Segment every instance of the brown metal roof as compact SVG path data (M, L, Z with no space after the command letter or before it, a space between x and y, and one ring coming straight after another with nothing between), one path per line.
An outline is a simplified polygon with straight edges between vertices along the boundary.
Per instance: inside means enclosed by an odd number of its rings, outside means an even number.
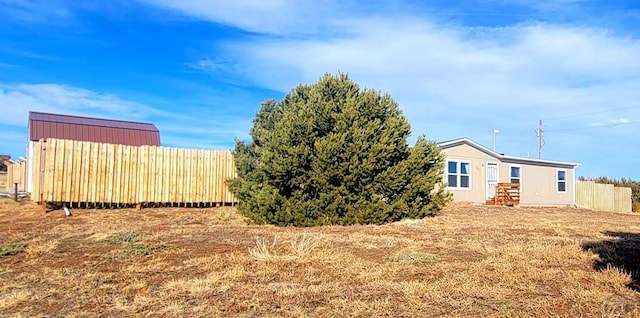
M46 138L54 138L96 142L129 145L135 146L148 145L160 146L160 139L159 132L155 125L149 123L145 123L75 116L33 112L29 112L29 140L36 141Z

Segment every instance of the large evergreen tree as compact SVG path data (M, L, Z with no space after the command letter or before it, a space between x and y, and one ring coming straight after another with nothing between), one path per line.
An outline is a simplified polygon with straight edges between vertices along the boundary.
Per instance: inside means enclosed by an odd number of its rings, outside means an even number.
M250 135L252 139L248 144L237 140L234 154L238 177L230 181L230 188L239 199L239 211L255 222L282 225L308 226L329 224L382 223L408 218L420 218L436 214L451 198L444 190L443 179L444 157L435 143L419 137L414 147L408 147L407 140L411 130L408 122L390 96L368 89L362 90L344 74L333 76L326 73L317 84L296 86L280 103L269 99L263 103L254 120Z

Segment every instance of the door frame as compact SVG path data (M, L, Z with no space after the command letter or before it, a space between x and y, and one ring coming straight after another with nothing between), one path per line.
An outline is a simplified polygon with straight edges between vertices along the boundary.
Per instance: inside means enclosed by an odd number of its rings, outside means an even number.
M492 198L490 195L491 181L494 181L495 183L493 192L493 196L495 196L495 188L500 181L500 163L496 161L487 161L485 164L485 196L486 200L488 200ZM496 179L494 180L490 180L489 177L489 165L497 167L496 168Z

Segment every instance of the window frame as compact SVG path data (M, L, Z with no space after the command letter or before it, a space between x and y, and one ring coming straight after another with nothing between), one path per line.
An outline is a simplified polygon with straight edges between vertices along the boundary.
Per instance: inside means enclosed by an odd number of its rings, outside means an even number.
M517 182L522 188L522 170L523 170L521 165L510 164L509 167L509 183L515 183L511 181L514 179L516 179L519 181ZM512 176L512 168L518 168L519 174L520 175L516 178Z
M555 183L556 193L561 194L567 194L568 192L568 169L565 169L557 168L555 174ZM560 180L559 175L560 172L564 172L564 180ZM559 190L561 181L563 184L564 182L564 191Z
M445 173L446 175L447 189L468 191L472 190L472 178L471 176L472 164L470 160L456 159L446 159L446 169ZM456 173L449 173L449 165L452 161L456 163ZM455 187L449 184L449 176L453 176L451 175L455 175L457 184ZM462 176L468 177L468 187L461 187L461 182ZM468 174L462 174L462 170L461 168L463 163L468 164Z

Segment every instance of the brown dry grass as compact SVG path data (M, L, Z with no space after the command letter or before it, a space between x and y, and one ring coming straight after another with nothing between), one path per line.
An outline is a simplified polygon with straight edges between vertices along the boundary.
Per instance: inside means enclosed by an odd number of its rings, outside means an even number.
M442 216L381 226L290 228L246 225L233 208L205 209L73 210L73 217L64 217L60 210L41 217L34 203L0 200L0 245L23 244L23 251L0 258L0 316L159 316L322 317L345 316L378 317L458 316L541 317L640 317L639 267L640 235L640 216L573 209L476 207L468 206L449 207Z

